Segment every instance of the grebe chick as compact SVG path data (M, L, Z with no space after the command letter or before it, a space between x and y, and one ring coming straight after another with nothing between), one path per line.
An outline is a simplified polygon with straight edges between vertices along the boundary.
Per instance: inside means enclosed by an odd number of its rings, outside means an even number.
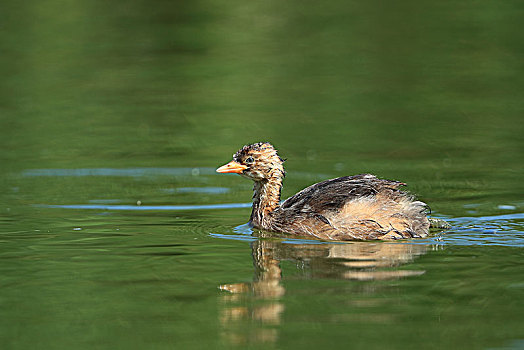
M249 223L255 228L301 236L307 236L325 240L384 240L426 237L429 231L430 222L427 216L427 205L420 201L416 201L412 195L399 189L405 183L381 179L371 174L364 174L341 177L320 182L304 189L280 204L281 189L284 176L283 159L279 157L275 148L269 143L262 142L244 146L233 155L233 160L217 169L218 173L235 173L254 181L254 191L252 211Z

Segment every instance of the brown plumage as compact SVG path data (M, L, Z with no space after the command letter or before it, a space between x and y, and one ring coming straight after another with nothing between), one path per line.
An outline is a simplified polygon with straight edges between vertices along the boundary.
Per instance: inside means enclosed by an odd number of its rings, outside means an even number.
M299 236L308 236L325 240L362 240L415 238L428 236L430 224L426 214L427 204L414 200L412 195L399 189L405 183L381 179L369 174L348 176L327 180L310 186L279 204L283 178L285 174L282 160L273 146L268 143L258 143L245 146L235 153L231 162L217 169L221 173L236 173L254 181L254 191L252 211L250 222L254 227L271 231L282 232Z

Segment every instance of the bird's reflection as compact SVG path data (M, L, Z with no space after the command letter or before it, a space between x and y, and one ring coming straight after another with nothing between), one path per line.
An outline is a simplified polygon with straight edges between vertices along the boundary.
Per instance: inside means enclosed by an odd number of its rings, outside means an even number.
M275 342L278 336L277 332L285 306L281 300L287 291L282 281L286 280L281 267L281 261L291 261L295 263L297 271L293 271L288 279L340 279L365 281L395 279L423 274L424 270L414 270L400 269L401 265L409 263L427 251L428 245L419 244L380 242L362 242L319 244L297 244L269 239L259 239L252 243L252 254L255 271L253 282L224 284L219 287L225 292L221 296L221 308L220 321L224 336L229 343L243 345L253 341L260 342ZM373 293L373 289L366 289L366 293ZM257 327L248 327L252 323L257 323Z

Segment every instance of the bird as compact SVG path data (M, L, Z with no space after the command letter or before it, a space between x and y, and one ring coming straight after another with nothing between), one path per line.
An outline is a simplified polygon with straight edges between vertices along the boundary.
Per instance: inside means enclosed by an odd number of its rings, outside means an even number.
M238 174L254 182L252 210L249 222L250 226L262 230L283 233L300 237L331 241L380 240L390 240L420 238L428 236L431 223L428 216L429 208L426 203L416 200L414 195L400 189L406 183L378 178L371 174L362 174L329 179L312 185L281 202L281 192L285 175L284 162L273 145L267 142L259 142L244 146L235 153L231 161L217 169L216 172ZM445 222L441 220L440 226L446 227Z

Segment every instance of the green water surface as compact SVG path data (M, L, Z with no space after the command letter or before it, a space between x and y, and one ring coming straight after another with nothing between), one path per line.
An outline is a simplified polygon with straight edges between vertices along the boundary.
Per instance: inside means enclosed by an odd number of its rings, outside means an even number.
M0 4L0 306L0 348L5 349L325 349L524 349L524 38L522 1L266 1L262 2L228 1L22 1L6 0ZM228 161L239 146L258 141L271 141L286 160L284 199L312 183L334 177L367 172L408 183L408 189L430 205L434 216L448 220L454 228L419 241L332 243L292 239L251 230L247 225L252 183L235 175L218 175L213 170Z

